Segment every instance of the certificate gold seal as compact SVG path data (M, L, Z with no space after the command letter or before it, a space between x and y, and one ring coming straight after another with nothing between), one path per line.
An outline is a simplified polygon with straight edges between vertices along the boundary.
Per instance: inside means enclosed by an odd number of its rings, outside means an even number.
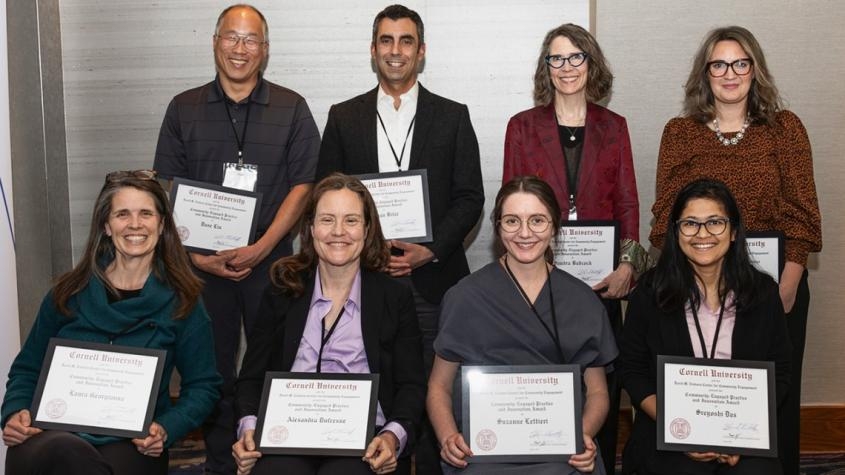
M178 226L177 228L177 232L179 237L182 242L186 241L190 236L190 231L187 227L183 226Z
M476 436L476 444L481 450L485 451L489 451L494 449L497 443L497 437L495 433L491 430L487 429L482 429Z
M690 425L686 419L682 418L675 418L670 424L670 432L675 439L679 439L681 440L686 439L690 435L691 429Z
M281 444L286 441L289 435L288 429L282 425L278 425L270 428L268 435L269 441L274 444Z

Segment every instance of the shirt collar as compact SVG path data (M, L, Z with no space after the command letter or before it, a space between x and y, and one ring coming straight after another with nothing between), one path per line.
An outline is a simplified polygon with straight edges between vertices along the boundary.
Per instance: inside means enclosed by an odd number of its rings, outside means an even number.
M419 82L415 81L414 85L406 92L400 95L400 102L401 100L400 108L407 103L416 103L419 92ZM393 101L393 97L391 96L379 85L377 95L377 102L381 103L389 101L390 106L392 107Z
M267 81L263 80L263 76L260 72L256 86L251 93L249 97L249 101L265 105L269 104L269 87ZM218 102L228 98L222 88L218 75L215 76L214 85L211 89L208 95L208 102Z
M360 311L361 287L361 272L360 269L356 272L350 291L347 303L353 305L354 308ZM323 295L321 283L319 266L316 267L314 290L309 307L313 307L318 302L329 302L330 300Z

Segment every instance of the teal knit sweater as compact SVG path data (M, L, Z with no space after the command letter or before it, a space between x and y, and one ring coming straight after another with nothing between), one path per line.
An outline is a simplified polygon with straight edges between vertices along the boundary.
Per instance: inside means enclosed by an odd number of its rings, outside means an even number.
M69 300L68 305L72 313L70 317L60 314L50 293L44 298L35 322L20 352L11 366L2 407L2 421L4 426L10 416L23 409L30 409L35 389L48 343L51 337L166 350L167 354L155 410L154 420L167 430L168 438L165 445L169 446L200 425L212 410L219 397L219 389L222 379L215 368L211 322L202 304L198 304L186 318L178 320L172 318L178 300L175 292L151 273L139 296L109 303L106 288L98 278L92 278L84 289ZM169 383L174 366L182 376L180 396L176 404L172 404L169 395ZM118 440L114 437L85 434L78 434L96 446Z

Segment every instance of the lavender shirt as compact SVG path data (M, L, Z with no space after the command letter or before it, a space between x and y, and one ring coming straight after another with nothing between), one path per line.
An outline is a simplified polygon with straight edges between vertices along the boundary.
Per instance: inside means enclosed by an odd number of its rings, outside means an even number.
M361 321L361 274L359 270L356 274L340 319L334 332L324 346L321 367L322 373L370 373L366 352L364 348ZM316 272L314 289L303 334L291 371L315 373L323 334L323 320L331 309L333 303L322 294L319 266ZM386 423L380 402L377 406L375 426L384 426L380 433L391 431L399 441L398 455L402 452L407 441L407 433L401 425L395 422ZM239 419L238 438L240 439L244 430L255 430L257 417L252 415Z

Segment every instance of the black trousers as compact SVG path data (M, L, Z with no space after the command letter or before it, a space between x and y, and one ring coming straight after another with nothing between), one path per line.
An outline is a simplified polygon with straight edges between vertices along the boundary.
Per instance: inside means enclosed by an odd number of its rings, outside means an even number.
M373 475L370 466L357 457L332 457L310 456L264 455L258 460L250 475L276 475L280 474L291 475ZM397 469L393 474L402 475L410 475L410 461L408 457L399 458Z
M5 474L11 475L168 475L168 453L166 449L159 458L142 455L129 440L125 440L96 447L75 434L62 431L44 431L21 444L8 449L5 465Z
M226 474L234 474L236 470L234 459L231 454L232 446L236 440L236 423L233 408L237 361L242 324L248 336L257 318L259 304L265 288L269 285L269 269L273 262L290 253L289 244L280 244L244 279L238 282L225 279L194 269L195 273L204 281L203 300L212 322L217 369L223 377L224 382L221 389L222 397L211 415L202 426L206 447L206 469L213 473Z
M423 356L426 380L427 381L431 373L435 354L433 344L438 332L439 324L440 305L429 302L416 290L410 277L399 278L411 287L414 296L415 306L422 336ZM441 475L439 444L427 414L425 413L419 427L417 440L414 449L414 462L416 475Z
M808 311L810 296L808 284L808 274L806 269L799 284L795 303L792 310L786 315L788 333L793 347L791 362L791 384L785 400L779 412L778 427L778 451L784 475L798 475L800 459L800 414L802 365L805 346Z
M665 471L651 471L647 469L640 469L636 471L636 475L781 475L778 459L771 458L749 457L741 457L739 464L733 467L715 462L696 462L677 452L677 459L679 463L673 464L671 468Z
M601 457L608 474L615 474L619 412L622 386L617 367L613 371L606 373L607 385L609 397L609 410L605 422L595 438L601 450ZM613 333L617 343L621 336L623 324L621 300L616 299L601 299L606 309Z

